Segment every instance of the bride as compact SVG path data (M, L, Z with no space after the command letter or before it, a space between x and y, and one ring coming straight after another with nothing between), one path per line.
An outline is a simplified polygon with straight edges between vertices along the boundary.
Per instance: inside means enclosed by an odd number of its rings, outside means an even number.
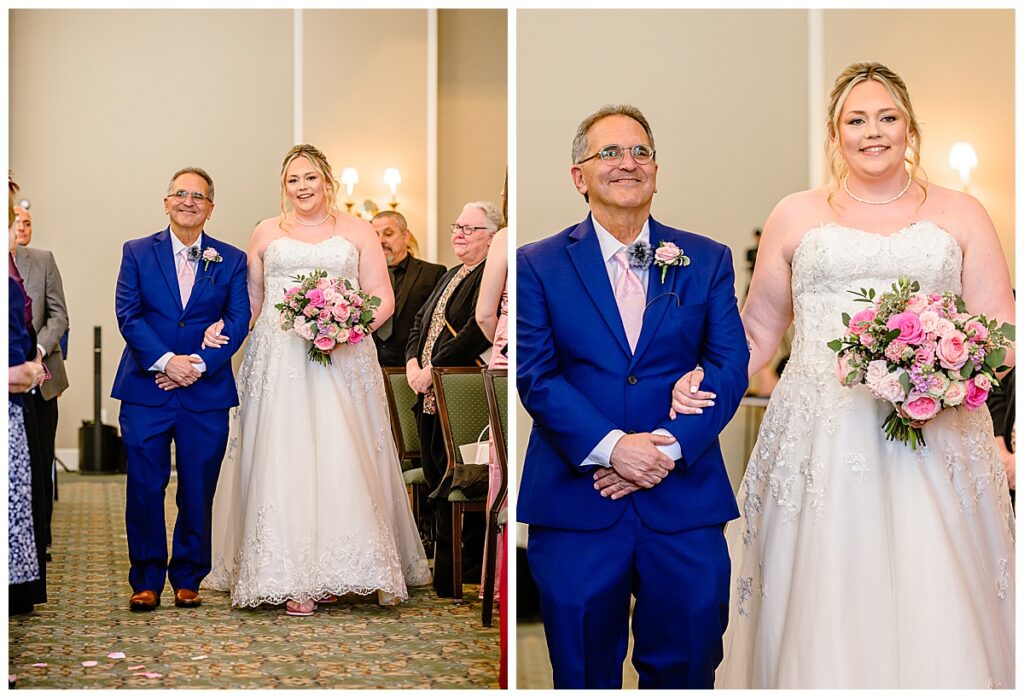
M380 369L372 341L340 345L332 352L332 365L322 366L307 359L308 342L281 328L277 304L286 288L296 285L293 276L322 268L332 277L343 277L381 301L372 329L383 323L393 311L394 300L383 253L372 226L335 208L336 181L323 154L311 145L297 145L289 151L282 165L282 214L257 224L248 247L248 285L254 324L238 377L241 406L232 410L228 448L218 481L213 510L213 568L203 586L231 592L232 605L243 607L285 603L288 615L312 615L318 603L331 602L344 593L377 594L382 606L408 599L407 587L430 583L426 558L410 507L390 429ZM206 344L223 345L220 322L207 331Z
M724 660L715 675L718 688L1012 688L1014 684L1014 522L1003 465L996 451L988 409L945 411L923 428L927 447L916 449L885 439L881 427L889 408L862 387L842 388L836 377L836 356L825 344L844 333L840 314L859 310L848 290L870 288L885 292L900 275L919 280L922 292L952 291L962 295L969 311L1012 323L1015 309L1007 267L993 224L977 199L927 182L918 166L920 131L904 83L894 72L875 62L850 65L837 79L829 104L829 143L833 185L791 195L778 204L765 225L754 274L742 316L751 347L750 374L769 362L791 320L796 328L792 355L771 400L738 495L743 516L726 531L734 569ZM707 405L711 391L691 394L701 375L683 376L673 393L673 410L684 413Z

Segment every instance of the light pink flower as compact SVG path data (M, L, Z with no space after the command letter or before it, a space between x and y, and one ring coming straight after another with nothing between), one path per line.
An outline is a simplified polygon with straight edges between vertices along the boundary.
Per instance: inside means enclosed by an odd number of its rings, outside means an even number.
M928 301L927 297L921 294L912 294L909 299L905 311L911 312L919 315L928 306Z
M326 289L331 285L331 281L326 278L320 278L316 283L315 288L322 291Z
M654 255L655 260L664 264L672 264L682 253L680 249L673 243L669 242L665 242L655 249Z
M318 316L321 321L328 321L331 316L331 312L328 308L324 308L319 312Z
M991 390L992 386L991 379L987 375L983 374L979 374L974 377L973 382L978 388L987 392Z
M934 310L924 310L919 316L922 328L925 332L930 334L935 332L937 328L937 324L940 317Z
M860 335L860 343L864 346L870 348L875 344L875 340L874 336L867 332L865 332Z
M327 352L333 350L337 343L334 338L325 335L317 338L314 342L315 346L322 351Z
M872 308L867 308L857 313L851 318L848 329L851 333L859 336L868 328L876 316L876 311Z
M955 332L940 339L938 343L936 352L940 365L944 368L952 370L959 370L968 359L968 352L964 342L965 336L959 332Z
M869 363L867 369L865 379L865 383L870 386L877 386L888 374L888 366L886 361L882 360L874 360Z
M878 383L876 387L872 392L878 397L894 404L898 403L904 399L906 393L900 381L900 376L906 372L902 370L898 370L889 374Z
M340 322L347 319L348 313L348 305L337 305L332 308L332 313L335 319Z
M926 392L930 395L940 400L945 394L951 382L949 378L944 374L940 372L932 375L932 380L933 386Z
M958 332L952 322L944 318L940 318L936 324L936 333L939 338L945 337L955 332Z
M202 256L203 261L213 261L217 259L219 255L216 249L212 247L208 247L203 251Z
M325 300L323 291L318 288L315 288L308 291L305 296L311 305L317 308L323 307Z
M337 325L331 324L326 329L326 335L336 339L338 336L340 329Z
M923 345L917 349L915 353L914 362L919 365L926 366L931 366L935 360L935 349L934 344L930 348Z
M914 345L920 344L924 339L920 318L914 312L903 312L891 316L887 322L887 326L890 330L895 329L899 329L900 333L897 339L905 344Z
M979 407L985 403L989 394L987 390L984 390L977 386L974 381L966 381L966 396L963 403L968 410L973 410Z
M310 303L303 309L302 313L305 317L310 318L316 316L319 312L316 306Z
M908 345L898 339L891 342L886 348L884 352L885 357L890 361L894 363L901 361L907 352Z
M353 295L350 300L350 304L354 307L361 307L363 304L363 300L361 296L357 295Z
M349 344L357 344L365 337L365 333L361 327L357 325L351 328L348 340Z
M903 413L909 418L914 421L922 422L930 419L939 413L941 407L938 399L929 395L915 392L911 392L907 397L902 406Z
M838 356L836 372L837 378L841 385L847 386L857 382L853 380L848 383L847 378L853 369L852 368L850 358L848 354Z
M943 397L945 404L952 407L960 405L964 400L967 394L967 389L964 381L951 380Z
M987 327L977 320L971 320L966 323L964 330L970 341L977 343L982 343L987 339L989 335Z
M348 328L341 327L338 331L337 339L338 343L348 343L351 332Z

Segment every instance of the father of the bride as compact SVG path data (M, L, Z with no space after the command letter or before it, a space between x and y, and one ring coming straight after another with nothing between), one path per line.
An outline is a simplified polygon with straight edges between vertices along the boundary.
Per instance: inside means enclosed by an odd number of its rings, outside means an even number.
M739 515L718 444L718 434L733 415L746 388L748 352L735 297L733 265L729 248L701 236L668 227L649 217L658 168L651 129L642 112L631 106L608 106L584 119L573 142L571 176L591 209L585 221L518 250L517 323L518 386L522 402L535 421L526 454L517 517L530 525L528 559L537 584L556 688L620 688L627 646L631 595L635 597L633 662L642 688L710 688L723 651L721 638L727 624L730 565L722 526ZM699 364L706 371L702 389L717 393L715 410L670 420L671 389L678 378Z
M239 404L230 360L249 331L250 309L246 286L246 256L241 250L210 237L203 229L213 210L214 186L211 178L202 168L185 168L172 175L164 202L170 226L150 236L125 242L116 291L116 316L126 344L114 382L112 396L121 401L120 421L127 457L126 524L130 564L131 610L150 611L159 605L166 577L174 590L176 607L200 606L199 584L210 571L212 501L228 436L228 409ZM178 511L169 565L164 517L164 495L170 476L172 439L175 443ZM201 348L205 328L223 317L228 351Z

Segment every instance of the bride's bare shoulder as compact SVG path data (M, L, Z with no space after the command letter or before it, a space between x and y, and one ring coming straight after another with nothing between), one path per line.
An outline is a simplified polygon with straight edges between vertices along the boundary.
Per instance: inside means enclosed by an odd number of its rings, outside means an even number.
M769 216L763 229L762 240L773 239L787 249L795 247L801 237L810 229L834 218L834 214L828 206L828 187L820 187L790 194L781 200L775 207Z

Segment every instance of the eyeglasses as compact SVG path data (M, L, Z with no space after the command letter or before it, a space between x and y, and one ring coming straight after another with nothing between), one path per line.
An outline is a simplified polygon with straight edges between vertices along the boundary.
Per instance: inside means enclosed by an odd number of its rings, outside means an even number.
M197 203L202 203L206 201L213 201L209 197L200 192L189 192L185 190L178 190L169 194L169 196L174 197L180 200L184 200L190 197L194 201Z
M622 146L613 144L605 146L594 154L580 161L576 164L582 164L592 159L599 157L602 161L614 164L617 164L623 160L625 152L629 151L634 162L639 165L647 164L655 155L655 150L649 146L644 144L638 144L627 149Z
M455 235L461 232L466 237L470 237L480 231L486 231L495 232L495 230L487 227L483 227L465 226L454 223L450 225L451 234Z

